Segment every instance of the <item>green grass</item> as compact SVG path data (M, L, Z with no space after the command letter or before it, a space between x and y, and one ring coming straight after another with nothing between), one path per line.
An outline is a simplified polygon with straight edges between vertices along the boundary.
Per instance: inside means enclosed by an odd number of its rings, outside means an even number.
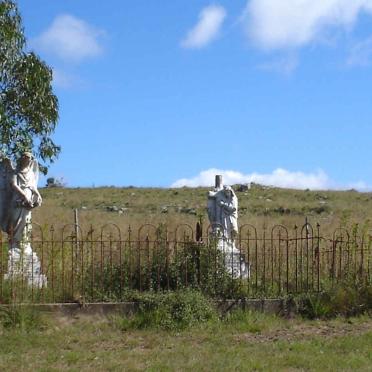
M46 324L45 320L42 316L41 312L35 308L26 306L20 306L15 305L11 306L0 306L0 324L3 329L16 329L24 331L28 331L38 329L42 329Z
M135 232L140 225L147 223L166 223L171 230L181 223L188 223L194 226L200 216L207 226L206 202L207 188L182 188L178 189L156 188L126 188L102 187L100 188L45 188L40 190L44 201L43 206L33 211L34 221L44 226L52 224L59 226L66 224L73 223L73 208L79 209L80 223L86 233L91 226L98 228L108 222L115 223L125 232L130 225ZM315 226L318 221L324 234L332 234L334 229L341 226L351 227L355 222L364 225L366 221L372 220L372 193L360 193L353 190L347 191L308 191L260 187L255 187L245 192L237 192L239 203L239 224L251 223L261 230L263 226L271 227L277 224L283 224L291 229L295 224L302 226L306 216ZM115 206L123 211L109 211L107 207ZM165 206L168 213L162 213ZM186 213L191 209L195 214Z
M45 328L21 329L2 329L0 340L0 365L8 371L57 371L61 370L78 371L98 370L117 371L127 370L170 371L192 371L258 370L265 371L311 370L318 371L353 370L364 371L370 370L372 363L372 318L365 317L346 320L320 321L285 320L276 317L248 312L234 314L220 323L215 321L183 331L165 331L154 329L123 331L112 319L100 318L57 318Z
M68 371L103 370L113 371L132 370L167 371L179 370L194 371L251 370L273 371L282 370L355 370L362 371L372 370L372 319L366 316L358 318L307 321L299 318L288 320L260 313L234 311L220 320L205 307L197 305L192 296L184 301L184 307L173 306L172 297L164 307L160 298L148 315L144 314L128 319L116 316L107 318L98 317L64 318L39 315L27 308L21 310L16 307L6 311L0 311L0 368L9 371ZM125 232L130 225L134 232L143 223L166 223L171 230L181 223L189 223L193 228L200 217L207 225L205 188L187 189L108 188L85 189L41 189L45 204L33 212L33 220L47 230L52 223L58 227L73 222L73 208L79 208L80 223L86 234L91 224L96 229L108 222L115 223ZM372 219L372 194L352 191L338 192L311 192L258 187L245 192L238 192L240 225L251 223L260 229L282 223L290 228L296 224L301 226L307 216L312 223L320 222L323 233L329 235L339 226L350 228L357 223L368 229L368 221ZM310 297L304 316L325 317L341 313L350 314L342 306L349 303L350 294L346 291L337 291L332 296L332 304L337 304L336 312L326 306L321 298ZM108 211L107 207L116 205L123 213ZM197 215L184 212L187 208L195 211ZM180 320L172 324L170 316ZM161 213L165 205L168 213Z

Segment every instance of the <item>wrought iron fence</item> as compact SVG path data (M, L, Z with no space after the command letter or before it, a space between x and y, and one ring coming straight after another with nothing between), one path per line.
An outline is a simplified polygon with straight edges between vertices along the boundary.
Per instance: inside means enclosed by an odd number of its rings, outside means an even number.
M372 238L369 232L339 228L330 237L322 236L320 224L314 226L307 222L302 226L289 229L281 224L259 231L254 225L241 225L235 244L243 260L249 264L250 274L246 277L227 268L228 258L221 248L222 237L216 239L210 234L211 228L203 229L199 223L195 228L189 225L180 225L173 231L169 231L165 225L158 226L147 224L134 231L130 227L124 230L113 224L108 224L96 229L92 227L86 232L74 224L58 229L33 224L31 245L40 262L41 272L48 279L36 284L32 277L34 270L25 270L21 262L21 275L9 275L8 237L0 237L0 303L30 301L34 303L88 301L124 301L130 291L161 291L189 287L198 288L208 294L217 297L274 297L290 294L319 291L329 288L342 281L349 281L353 283L372 283ZM34 264L32 255L30 265Z

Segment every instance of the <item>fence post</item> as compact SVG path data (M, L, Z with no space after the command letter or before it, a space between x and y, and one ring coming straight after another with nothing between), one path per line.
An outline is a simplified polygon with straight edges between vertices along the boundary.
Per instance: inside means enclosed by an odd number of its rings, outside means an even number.
M200 246L201 245L197 244L196 258L197 274L198 285L200 286L201 282L201 273L200 254ZM197 243L202 243L203 239L203 229L202 220L200 219L201 220L197 222L196 227L196 233L195 238Z
M3 236L3 235L0 229L0 301L3 302L3 289L4 271L4 256L3 258L4 253Z
M317 223L317 248L316 252L317 266L317 292L320 292L320 262L321 258L320 245L320 225L321 224Z
M77 238L78 235L78 230L79 222L78 209L74 209L74 218L75 234Z

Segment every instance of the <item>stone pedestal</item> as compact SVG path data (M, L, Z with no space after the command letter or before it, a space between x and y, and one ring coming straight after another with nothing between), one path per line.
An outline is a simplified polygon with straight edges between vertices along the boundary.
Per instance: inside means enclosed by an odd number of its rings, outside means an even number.
M38 288L47 287L47 277L41 273L41 265L40 261L35 252L32 251L30 244L25 244L24 249L18 248L13 248L9 250L8 267L8 271L3 278L6 280L25 280L29 286L33 286Z
M224 265L227 272L235 279L241 278L242 279L249 279L250 275L250 265L245 261L245 257L235 245L235 243L230 241L226 239L219 239L218 245L218 249L224 254Z

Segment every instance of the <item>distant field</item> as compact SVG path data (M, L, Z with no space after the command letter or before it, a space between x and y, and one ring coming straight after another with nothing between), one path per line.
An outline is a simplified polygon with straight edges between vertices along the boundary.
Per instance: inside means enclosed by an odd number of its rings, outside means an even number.
M35 210L33 216L33 221L43 225L51 225L60 226L66 224L73 223L73 210L78 208L80 223L84 229L88 229L90 225L99 226L109 222L117 224L123 229L127 229L129 225L134 229L145 223L166 223L170 229L181 223L187 223L193 226L201 218L206 226L208 221L206 210L206 202L207 188L181 188L177 189L157 188L121 188L106 187L102 188L44 188L40 190L44 200L43 206ZM347 191L306 191L271 188L257 186L245 191L236 191L239 201L239 225L249 223L255 225L260 231L265 226L270 227L276 224L282 224L290 228L296 224L301 226L307 217L311 223L321 223L322 233L330 233L336 228L341 226L350 227L356 223L365 224L372 219L372 193L360 193L353 190ZM239 186L235 186L235 190L239 190Z

